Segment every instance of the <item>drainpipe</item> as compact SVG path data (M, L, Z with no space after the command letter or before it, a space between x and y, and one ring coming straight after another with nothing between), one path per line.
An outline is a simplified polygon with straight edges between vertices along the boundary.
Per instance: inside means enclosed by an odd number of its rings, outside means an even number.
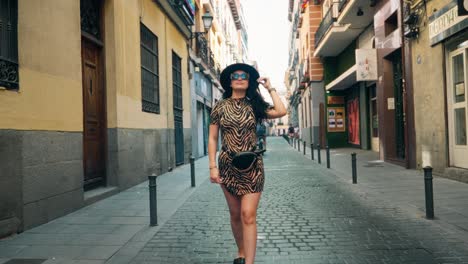
M405 164L405 168L409 169L408 145L409 147L408 140L408 135L407 112L408 108L407 101L406 84L407 76L405 64L406 63L405 56L405 49L404 26L404 11L403 13L404 7L404 0L400 0L400 8L399 6L400 14L400 20L401 54L401 61L402 65L401 66L403 78L402 81L403 113L404 130L405 150L405 158L404 162Z
M168 74L167 65L169 65L168 58L167 54L166 53L165 62L166 67L165 72L166 85L167 89L166 91L167 93L167 101L166 99L167 105L166 117L167 119L167 130L169 130L170 124L169 116L170 110L169 101L170 103L169 90L169 86L171 86L167 83L169 79L168 78ZM169 146L170 146L169 140L170 136L168 135L166 144L166 148L168 161L168 171L172 171L172 165L171 154ZM164 27L165 45L166 49L168 47L167 26L167 20L169 18L164 19Z

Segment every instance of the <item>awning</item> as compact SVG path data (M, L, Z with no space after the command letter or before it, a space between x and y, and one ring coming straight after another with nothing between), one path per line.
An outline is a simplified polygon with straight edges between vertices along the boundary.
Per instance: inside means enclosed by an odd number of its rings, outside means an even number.
M325 87L327 91L331 91L344 90L348 88L349 88L356 83L357 83L356 77L356 73L357 67L356 65L351 66L349 69L334 80L327 85Z

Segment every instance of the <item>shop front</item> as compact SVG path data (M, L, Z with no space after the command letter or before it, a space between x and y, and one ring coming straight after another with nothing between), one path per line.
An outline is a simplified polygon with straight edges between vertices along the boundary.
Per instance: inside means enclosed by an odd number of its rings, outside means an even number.
M421 29L418 39L411 42L412 50L412 62L417 143L417 162L418 168L429 166L433 167L434 171L440 175L468 183L468 141L467 136L468 114L468 88L466 83L468 78L468 15L459 15L457 1L447 0L435 0L428 5L428 10L437 10L428 16L427 27ZM414 6L412 11L424 10L424 6Z

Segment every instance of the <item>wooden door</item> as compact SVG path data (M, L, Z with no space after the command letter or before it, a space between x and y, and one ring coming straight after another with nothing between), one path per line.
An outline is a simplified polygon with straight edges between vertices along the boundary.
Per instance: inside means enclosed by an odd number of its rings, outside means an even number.
M84 182L85 188L90 187L104 183L106 170L105 172L105 114L104 116L105 95L103 87L101 62L100 58L101 54L101 48L86 39L82 39L82 75L84 120L83 147L84 151L83 155L84 171Z

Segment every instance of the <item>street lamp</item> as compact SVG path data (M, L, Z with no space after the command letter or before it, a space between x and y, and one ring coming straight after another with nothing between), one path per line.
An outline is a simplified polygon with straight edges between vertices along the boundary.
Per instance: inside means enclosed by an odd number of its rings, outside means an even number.
M209 11L207 10L203 16L202 14L202 18L204 29L205 30L201 32L192 32L192 36L189 38L192 39L194 38L199 34L206 34L211 27L212 25L213 17ZM197 34L195 33L199 33Z
M203 16L202 17L204 28L207 33L211 26L212 25L213 17L209 11L207 10Z

